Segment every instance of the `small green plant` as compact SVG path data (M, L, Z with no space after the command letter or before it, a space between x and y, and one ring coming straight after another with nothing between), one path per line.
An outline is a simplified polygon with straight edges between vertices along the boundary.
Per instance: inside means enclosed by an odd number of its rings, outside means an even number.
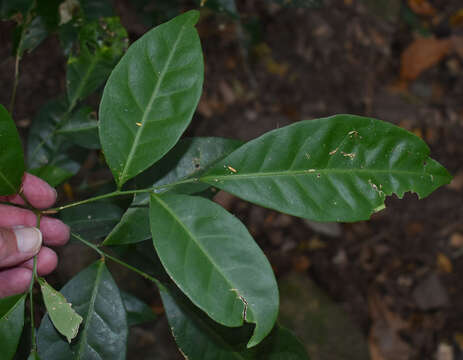
M100 21L104 26L80 24L78 50L69 50L67 98L51 102L39 113L32 126L29 141L29 168L55 185L74 174L80 165L68 156L71 145L101 150L115 180L115 190L91 198L46 210L45 214L56 213L71 227L73 239L91 247L100 255L100 259L76 275L58 292L35 274L34 279L40 286L47 312L36 334L32 317L31 359L125 359L129 326L154 316L138 299L119 290L106 265L106 261L113 261L152 281L159 290L173 335L184 356L189 359L309 359L304 348L290 332L276 323L279 304L278 287L270 264L245 227L238 219L210 199L216 189L223 190L253 203L292 215L317 221L353 222L366 219L383 208L386 196L413 191L422 199L451 179L449 173L429 155L429 148L420 138L396 126L379 120L351 115L337 115L326 118L302 121L267 133L247 143L223 138L201 138L179 139L191 120L201 95L204 72L201 44L195 27L200 14L196 11L189 11L153 29L132 44L112 71L104 88L97 121L88 107L79 102L104 82L104 77L92 78L96 65L108 69L122 51L123 30L109 30L116 22ZM21 143L11 116L4 107L0 107L0 195L17 194L25 168ZM0 341L3 359L13 359L23 330L26 294L0 299ZM124 209L111 200L121 197L132 199L130 205ZM41 211L33 208L40 221ZM28 295L33 300L32 285ZM30 300L31 313L35 308Z

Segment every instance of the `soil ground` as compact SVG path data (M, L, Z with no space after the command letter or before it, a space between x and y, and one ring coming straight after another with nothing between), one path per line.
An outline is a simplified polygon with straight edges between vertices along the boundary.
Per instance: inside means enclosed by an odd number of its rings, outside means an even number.
M431 154L455 176L454 181L421 201L409 193L402 200L392 197L387 200L387 207L367 222L321 226L250 205L230 196L219 194L218 201L242 219L268 256L279 278L290 272L299 272L311 278L341 306L368 339L372 359L444 359L441 354L449 348L453 359L462 359L463 335L463 202L463 52L461 45L463 21L455 17L463 5L460 1L388 1L387 10L378 10L378 1L344 0L327 0L321 9L284 8L267 1L237 1L243 24L257 23L261 33L253 32L255 42L248 46L249 31L226 16L206 13L198 26L205 54L206 69L204 94L187 136L220 136L249 140L265 132L297 121L344 113L372 116L401 126L424 138L431 148ZM56 37L52 37L23 59L14 118L25 134L36 111L49 99L63 93L65 86L65 60L60 51ZM401 62L402 55L418 37L419 32L434 36L438 41L452 39L455 46L416 74ZM0 103L8 104L14 63L10 56L12 23L2 23L0 27ZM115 9L134 40L148 30L129 1L118 1ZM412 68L424 58L428 59L438 52L425 47L420 54L412 54ZM142 329L137 329L133 345L155 341ZM411 6L425 2L435 10L427 13ZM408 20L404 5L409 4L418 23ZM61 256L62 268L66 267L67 257Z

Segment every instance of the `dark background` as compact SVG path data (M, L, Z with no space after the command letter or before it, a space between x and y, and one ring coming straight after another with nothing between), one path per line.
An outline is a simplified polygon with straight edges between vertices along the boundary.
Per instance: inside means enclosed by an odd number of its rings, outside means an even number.
M241 23L224 14L203 10L198 27L203 46L206 66L204 93L187 135L218 136L248 140L270 130L300 120L347 113L376 117L403 127L421 137L430 145L431 155L455 176L454 181L423 200L409 193L402 200L392 197L386 201L387 208L365 223L317 225L248 204L223 193L219 193L216 200L243 220L269 258L281 283L299 281L302 296L292 295L293 303L282 302L282 315L304 341L312 330L321 335L307 346L314 359L360 359L369 347L372 360L431 359L462 359L463 337L463 211L463 9L462 1L428 0L327 0L321 9L286 8L268 1L237 1ZM52 36L21 61L21 71L14 117L24 135L36 112L46 101L63 93L65 89L65 61L56 36ZM180 359L181 355L170 352L173 347L164 319L154 324L133 329L130 344L133 359ZM132 40L137 39L157 21L151 14L162 1L141 5L137 2L115 1L115 8ZM0 23L0 103L8 105L13 82L14 64L11 49L12 22ZM90 261L83 250L78 252L70 244L61 254L58 281L64 281ZM117 270L122 286L139 294L159 313L163 311L152 287ZM73 188L81 173L68 189L59 188L62 202L79 195ZM304 312L314 300L317 306L305 317ZM349 338L347 331L357 332L363 336ZM290 314L295 307L300 311Z

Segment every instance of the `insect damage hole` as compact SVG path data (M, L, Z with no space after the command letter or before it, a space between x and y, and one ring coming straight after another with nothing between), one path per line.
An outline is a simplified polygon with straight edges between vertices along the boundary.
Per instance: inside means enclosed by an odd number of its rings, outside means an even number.
M240 299L243 304L243 314L242 312L243 318L246 322L247 321L247 317L248 303L246 299L241 295L239 293L237 289L231 289L231 291L235 292L236 295L238 299Z

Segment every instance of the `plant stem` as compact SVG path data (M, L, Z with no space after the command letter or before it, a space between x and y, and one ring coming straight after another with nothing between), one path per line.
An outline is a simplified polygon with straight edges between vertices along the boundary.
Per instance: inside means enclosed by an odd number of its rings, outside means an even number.
M122 191L118 190L113 192L98 196L65 205L58 207L46 210L45 213L53 213L76 206L90 203L109 198L120 196L124 196L143 193L148 193L152 192L154 193L161 190L166 189L182 184L196 182L199 180L196 178L189 178L172 183L148 188L144 189Z
M150 275L140 270L109 254L100 249L97 245L95 245L84 239L77 234L71 233L72 236L81 242L94 250L101 256L109 259L119 264L147 279L151 281L157 285L157 286L162 288L164 286L157 279Z
M36 333L34 315L34 309L33 292L34 284L38 278L37 271L37 254L33 259L33 269L31 282L29 287L30 311L31 333L31 352L36 352L37 350ZM37 219L36 228L40 228L41 215L40 212L36 212Z
M11 115L13 114L14 106L15 102L16 94L19 78L19 63L20 59L19 48L21 46L22 42L22 32L21 34L21 38L18 45L18 49L15 58L15 62L14 79L10 102L9 107L9 111Z

